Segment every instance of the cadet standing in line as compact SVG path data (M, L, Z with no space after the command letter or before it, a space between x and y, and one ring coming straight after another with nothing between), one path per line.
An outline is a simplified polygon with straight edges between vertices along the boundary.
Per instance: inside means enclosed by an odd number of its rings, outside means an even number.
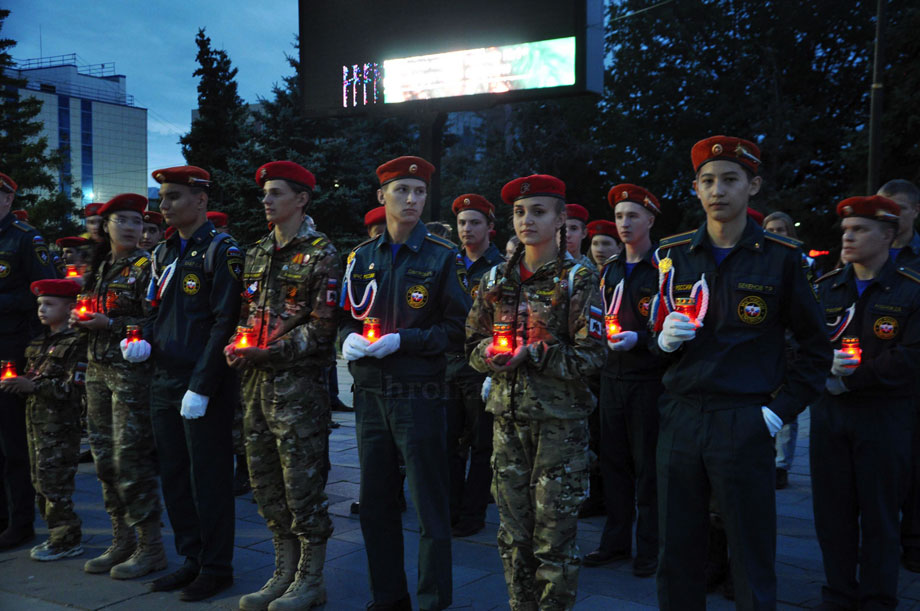
M245 442L254 497L273 537L276 568L270 580L257 592L243 596L238 604L244 611L304 609L326 602L323 569L327 541L333 529L324 488L324 466L330 409L323 374L325 368L334 363L339 291L342 273L337 251L327 237L311 228L305 217L316 181L312 173L290 160L266 163L256 171L256 183L263 189L266 220L273 224L273 230L247 252L243 280L245 301L238 329L249 334L248 347L240 347L239 337L225 349L229 365L242 370Z
M452 602L451 545L446 429L445 353L459 351L463 340L463 323L469 304L466 270L453 244L429 234L420 218L435 167L419 157L405 156L384 163L375 170L379 179L378 200L386 207L386 232L361 244L348 256L346 306L352 314L344 319L340 331L344 359L349 361L355 385L355 406L359 459L361 468L360 519L366 546L374 610L409 610L411 606L403 560L403 544L399 503L401 488L399 456L404 457L410 493L421 525L418 566L418 605L422 610L446 609ZM378 323L371 342L362 332L371 322Z
M818 301L806 276L800 242L765 232L745 213L749 199L761 189L759 150L752 142L733 137L714 136L694 144L691 155L696 177L693 185L707 218L701 228L661 240L656 255L661 287L652 311L658 346L668 359L659 411L660 423L657 462L659 509L659 538L658 599L661 609L700 610L705 608L704 562L708 529L710 493L714 496L723 517L730 548L737 607L741 609L774 609L776 605L775 547L776 528L773 438L784 422L791 421L819 393L831 354ZM789 327L800 347L797 360L785 361L785 330Z
M590 566L631 558L633 522L636 518L636 555L632 572L639 577L653 576L657 568L658 548L658 512L655 459L658 435L658 401L663 389L660 382L665 363L659 355L650 352L648 345L648 325L651 302L658 290L658 274L652 261L654 250L649 231L662 211L658 200L649 190L626 183L614 186L608 193L609 204L614 210L618 233L625 246L625 251L611 258L603 269L601 287L604 299L607 334L607 360L601 375L600 413L601 425L600 461L606 499L607 517L599 548L585 557L585 565Z
M811 407L811 437L810 448L815 526L822 552L827 585L822 588L822 609L880 609L898 606L899 538L899 511L909 484L912 432L916 425L915 392L920 350L920 273L890 261L889 250L897 230L900 209L894 201L880 196L846 198L837 205L837 213L842 219L842 254L848 265L823 276L817 284L826 323L835 351L823 396Z
M514 230L521 242L508 262L497 266L484 276L467 322L467 349L473 369L493 375L486 408L494 415L493 493L500 515L498 542L512 611L571 609L575 603L580 560L576 541L577 515L588 488L588 416L597 402L584 383L586 377L596 376L604 361L603 326L597 274L566 253L565 184L548 174L517 178L502 187L502 200L513 207Z
M471 368L463 352L448 354L447 379L450 396L448 411L448 445L451 485L451 520L453 536L464 537L477 533L484 528L491 482L492 416L485 411L482 389L485 376ZM502 254L491 242L489 236L495 221L493 204L480 195L464 194L453 200L452 209L457 218L457 231L461 244L461 257L467 272L471 298L479 291L479 279L491 268L505 260Z
M588 223L587 228L589 243L589 257L596 266L598 270L602 269L607 260L621 252L623 248L623 244L619 237L616 224L613 222L605 220L596 220Z
M141 249L150 253L163 238L163 217L159 212L148 210L143 211L143 230L138 245Z
M101 229L102 223L102 218L99 214L99 210L103 207L104 203L90 203L85 206L84 210L86 233L83 235L97 244L105 243L106 239Z
M32 341L26 350L26 369L17 376L0 380L0 389L26 396L26 421L31 464L31 476L41 516L46 520L50 538L31 549L31 559L47 562L83 554L81 521L75 512L72 498L80 451L80 392L75 381L79 363L86 359L86 343L81 334L68 326L68 318L81 285L74 281L48 279L33 282L30 289L38 298L38 318L47 329Z
M575 260L589 268L596 270L594 262L586 255L582 253L582 245L584 240L587 236L587 226L589 219L589 213L587 209L578 204L568 204L565 206L566 216L566 248L569 253Z
M150 583L153 591L181 589L180 600L193 601L208 598L232 585L234 530L232 423L232 394L239 390L227 382L229 369L222 353L234 331L240 313L242 253L230 236L218 233L206 217L210 176L206 171L193 165L156 170L151 174L160 185L160 209L168 225L177 230L153 252L153 270L148 297L154 307L154 320L144 334L151 338L155 368L151 388L151 409L165 503L175 535L176 550L186 560L180 569Z
M370 238L376 238L386 230L386 211L384 205L379 205L366 213L364 219L364 226Z
M36 300L29 287L32 281L55 278L57 274L47 247L42 238L31 226L15 218L10 212L18 185L8 176L0 172L0 359L14 362L18 372L25 367L24 355L26 347L37 329L33 329ZM0 551L16 547L34 538L34 492L30 479L30 466L25 421L25 403L22 396L0 390L0 463L2 470L0 485L4 488L5 500L0 509Z
M89 573L107 573L115 579L130 579L166 568L167 562L160 531L160 506L153 435L150 417L149 389L152 369L149 362L150 344L143 339L128 344L126 334L129 325L141 326L149 313L144 295L150 278L150 261L147 252L137 246L143 227L142 215L148 203L146 196L122 193L106 203L99 211L102 222L101 230L108 241L98 245L84 282L86 294L92 298L92 306L85 316L74 310L71 314L71 324L87 331L88 359L86 378L88 436L98 478L101 482L105 507L112 523L113 542L101 555L86 562L83 569Z

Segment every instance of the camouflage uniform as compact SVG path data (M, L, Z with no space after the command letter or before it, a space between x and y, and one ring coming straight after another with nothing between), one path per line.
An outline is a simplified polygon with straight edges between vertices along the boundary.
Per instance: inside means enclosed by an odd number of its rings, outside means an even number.
M150 277L150 262L143 250L137 250L111 264L107 259L94 274L88 274L85 285L95 298L95 311L103 313L113 321L108 329L88 333L89 359L86 375L89 439L98 477L102 485L105 509L114 518L123 518L131 526L160 516L160 506L154 445L149 403L152 368L150 361L132 364L123 359L119 345L126 333L126 326L143 324L145 316L145 293Z
M32 341L26 350L26 374L36 387L26 400L26 422L31 463L31 476L41 516L46 520L50 533L49 539L53 548L67 549L79 544L82 538L80 519L74 511L72 497L80 450L80 391L75 379L79 362L86 358L86 339L74 329L68 329L55 334L47 332Z
M512 322L517 340L529 344L527 360L511 373L495 373L486 407L495 417L492 491L502 517L497 536L512 608L571 609L575 602L580 561L576 542L577 512L588 491L588 435L586 418L594 407L594 399L583 379L596 375L604 361L605 351L597 273L580 265L568 256L560 280L564 286L557 290L555 260L542 266L522 283L517 265L510 270L507 281L502 282L507 264L501 264L481 280L480 289L467 320L467 349L473 369L488 373L484 352L491 343L493 321ZM553 304L561 298L566 304Z
M273 233L262 239L247 253L243 278L244 294L242 323L253 328L260 346L269 348L269 362L243 370L242 394L245 412L243 423L249 469L254 497L273 534L284 537L297 536L314 544L323 544L333 532L323 482L325 453L330 415L329 396L323 381L323 369L334 362L334 344L337 322L338 291L342 276L341 264L335 248L326 236L313 230L304 221L297 236L278 250Z

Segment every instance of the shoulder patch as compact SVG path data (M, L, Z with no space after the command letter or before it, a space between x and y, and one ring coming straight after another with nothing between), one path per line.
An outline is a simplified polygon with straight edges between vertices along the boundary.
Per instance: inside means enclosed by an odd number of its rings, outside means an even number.
M831 277L832 277L841 272L845 268L838 268L827 272L818 278L815 282L821 282Z
M134 264L135 267L143 267L148 262L148 258L145 256L141 256Z
M920 284L920 273L910 268L906 267L899 267L898 272L903 275Z
M28 224L23 221L17 219L13 221L12 225L18 229L24 232L29 232L35 230L32 226Z
M456 248L456 245L444 239L434 235L428 233L425 238L443 247L447 248L452 249Z
M689 231L667 237L661 240L659 244L659 248L666 248L691 242L693 237L696 232L696 230Z
M798 240L766 231L764 231L764 238L770 240L791 248L800 248L805 244Z

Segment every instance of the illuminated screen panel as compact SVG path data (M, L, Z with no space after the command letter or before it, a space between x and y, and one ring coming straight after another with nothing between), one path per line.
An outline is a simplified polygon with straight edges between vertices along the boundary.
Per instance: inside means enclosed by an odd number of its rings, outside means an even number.
M576 40L575 36L542 41L491 47L388 60L383 61L383 101L387 104L418 100L556 87L574 85L576 81Z

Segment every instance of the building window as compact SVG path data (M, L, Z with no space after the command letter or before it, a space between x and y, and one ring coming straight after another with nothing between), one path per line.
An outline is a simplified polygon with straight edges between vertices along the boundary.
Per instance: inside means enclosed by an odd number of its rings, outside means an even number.
M62 152L62 157L59 176L60 186L61 189L69 198L71 194L71 184L72 174L70 150L71 146L70 113L70 96L58 95L58 131L59 141L58 145Z
M84 203L91 203L94 198L93 173L93 133L92 110L92 101L88 100L81 100L81 187Z

